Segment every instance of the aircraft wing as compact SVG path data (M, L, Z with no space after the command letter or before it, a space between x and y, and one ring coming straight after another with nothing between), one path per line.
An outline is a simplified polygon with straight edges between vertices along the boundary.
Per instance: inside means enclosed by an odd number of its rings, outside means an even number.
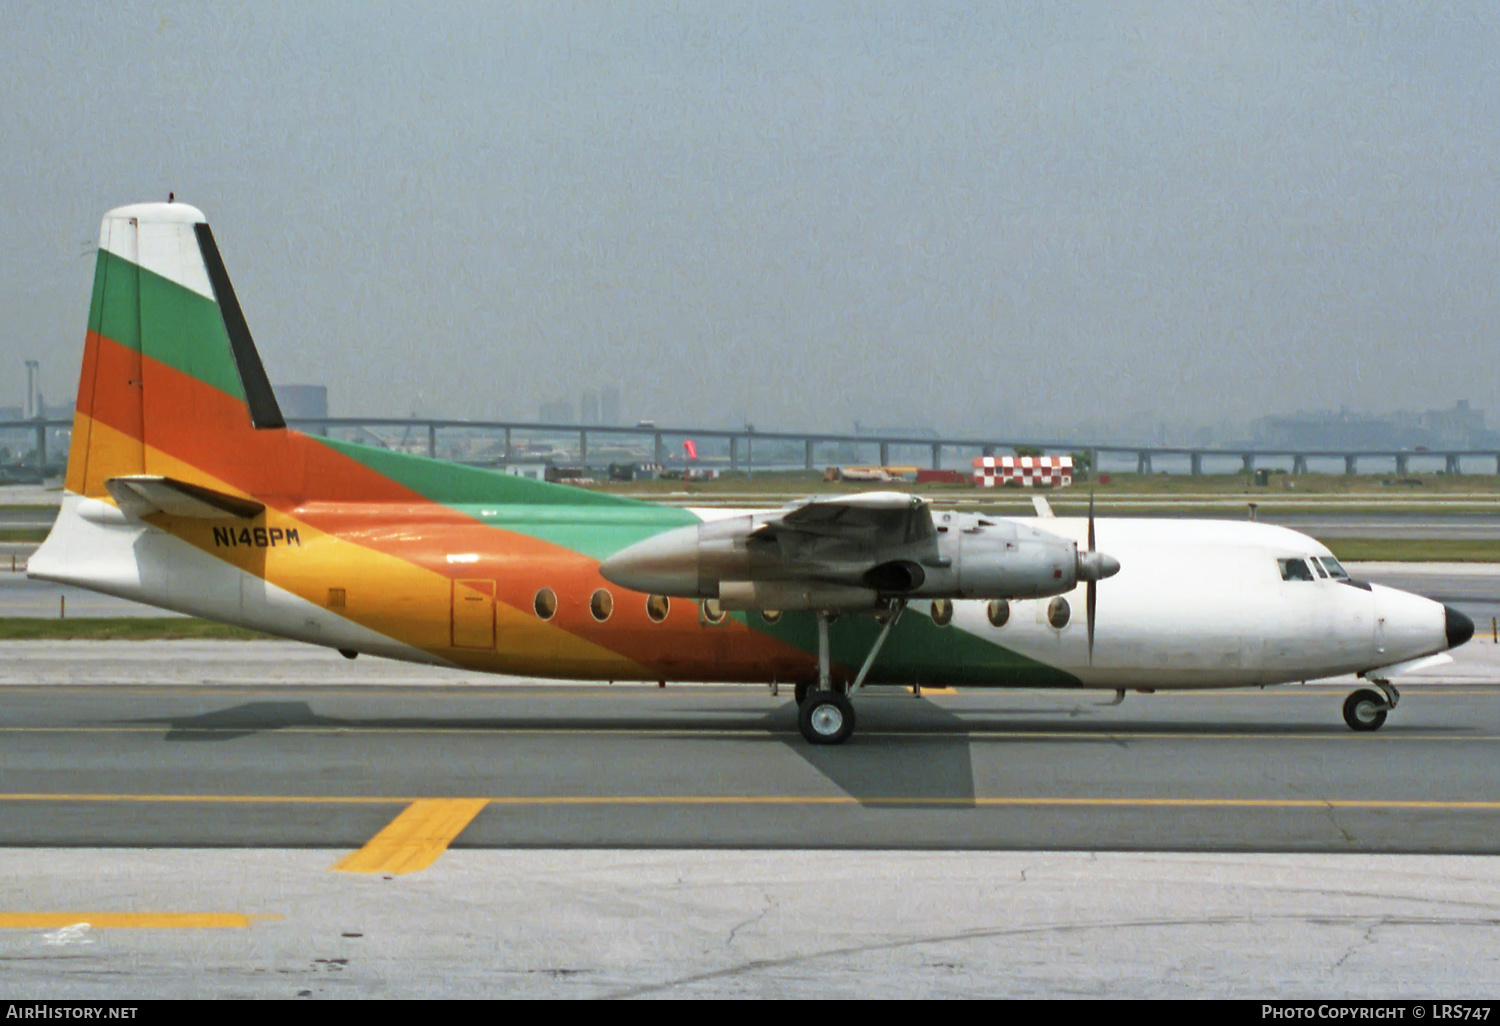
M147 475L116 476L107 480L104 485L124 513L137 518L159 513L180 517L211 520L253 519L264 511L265 505L259 502L167 477Z

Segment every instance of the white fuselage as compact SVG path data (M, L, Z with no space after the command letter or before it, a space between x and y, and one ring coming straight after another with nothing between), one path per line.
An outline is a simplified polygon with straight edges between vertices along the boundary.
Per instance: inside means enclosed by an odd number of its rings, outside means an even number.
M1012 602L1010 620L999 629L989 623L984 602L957 602L953 625L1079 677L1088 686L1116 688L1195 688L1272 684L1314 679L1388 666L1446 650L1445 609L1441 603L1395 589L1325 577L1312 558L1332 555L1320 542L1288 529L1250 522L1138 519L1098 520L1097 547L1120 561L1120 573L1098 583L1095 646L1091 665L1087 644L1083 584L1067 595L1072 617L1062 630L1048 624L1046 599ZM1087 521L1059 518L1028 521L1033 525L1086 545ZM1313 572L1314 580L1283 580L1279 559L1302 559Z

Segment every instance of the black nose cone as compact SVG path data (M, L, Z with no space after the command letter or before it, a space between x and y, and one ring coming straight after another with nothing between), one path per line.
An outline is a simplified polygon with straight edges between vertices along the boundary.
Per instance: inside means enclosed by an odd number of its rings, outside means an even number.
M1467 616L1451 607L1445 606L1445 622L1446 636L1449 648L1455 648L1467 642L1472 638L1475 628L1473 621Z

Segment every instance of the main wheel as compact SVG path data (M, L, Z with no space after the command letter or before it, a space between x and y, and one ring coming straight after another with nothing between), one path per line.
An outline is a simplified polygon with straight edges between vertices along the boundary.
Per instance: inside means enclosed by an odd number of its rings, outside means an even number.
M845 696L835 691L812 690L799 710L798 724L802 735L811 744L829 745L840 744L852 734L855 726L855 716L853 706Z
M1350 694L1343 707L1343 715L1346 722L1351 729L1362 732L1378 730L1387 719L1386 699L1379 693L1370 689L1359 689Z

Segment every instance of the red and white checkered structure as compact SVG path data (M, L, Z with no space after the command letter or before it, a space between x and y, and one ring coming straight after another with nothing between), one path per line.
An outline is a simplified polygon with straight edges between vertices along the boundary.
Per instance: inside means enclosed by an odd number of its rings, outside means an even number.
M1039 486L1057 488L1068 486L1072 483L1073 462L1071 456L989 456L974 458L972 480L975 487L996 487L1012 482L1025 487Z

